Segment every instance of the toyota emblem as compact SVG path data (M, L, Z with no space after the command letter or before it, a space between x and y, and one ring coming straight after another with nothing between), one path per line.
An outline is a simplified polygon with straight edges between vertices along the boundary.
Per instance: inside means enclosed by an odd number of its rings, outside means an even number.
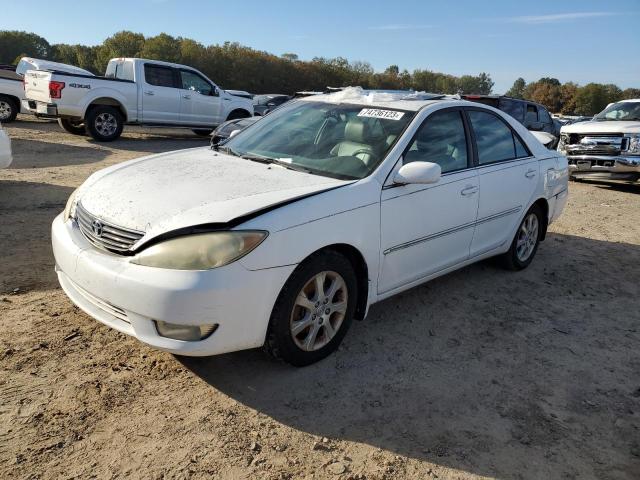
M92 230L96 237L101 237L103 233L103 225L100 221L96 220L92 222Z

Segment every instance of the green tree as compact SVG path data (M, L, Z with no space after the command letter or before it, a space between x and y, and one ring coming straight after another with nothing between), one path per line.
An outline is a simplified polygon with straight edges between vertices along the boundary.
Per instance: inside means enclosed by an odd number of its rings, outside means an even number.
M283 53L281 56L283 59L291 61L297 61L299 60L299 56L297 54L293 53Z
M176 63L181 61L180 43L182 41L165 33L162 33L156 36L147 38L139 55L144 58Z
M524 98L525 88L526 88L526 84L525 80L521 77L515 80L512 86L506 93L506 95L511 97L520 99Z
M607 89L604 85L593 83L587 85L578 89L575 99L575 113L579 115L585 115L589 116L594 115L603 110L610 101L608 95L609 93Z
M51 47L47 40L35 34L22 31L14 31L0 30L0 63L8 64L13 63L23 56L27 56L44 59L49 58Z
M640 99L640 89L638 88L627 88L621 92L620 99Z

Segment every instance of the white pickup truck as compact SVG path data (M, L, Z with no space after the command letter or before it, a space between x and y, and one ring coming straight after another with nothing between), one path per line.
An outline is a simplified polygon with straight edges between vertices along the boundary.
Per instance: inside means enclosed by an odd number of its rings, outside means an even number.
M640 99L627 99L610 105L590 121L581 122L568 125L561 128L558 150L567 156L571 177L596 177L621 180L640 180Z
M11 68L4 68L0 69L0 122L7 123L12 122L20 112L24 113L28 113L28 106L24 95L23 78L25 72L29 70L46 70L54 72L62 72L77 73L87 75L93 75L89 71L73 66L61 63L27 57L23 57L19 62L15 69Z
M232 95L221 89L202 73L188 66L138 58L116 58L109 61L104 77L64 74L41 71L28 71L25 76L25 92L31 111L39 115L58 119L64 129L75 134L87 133L99 141L112 141L119 137L125 124L179 127L189 128L199 135L208 135L218 125L227 120L253 116L253 106L251 100Z

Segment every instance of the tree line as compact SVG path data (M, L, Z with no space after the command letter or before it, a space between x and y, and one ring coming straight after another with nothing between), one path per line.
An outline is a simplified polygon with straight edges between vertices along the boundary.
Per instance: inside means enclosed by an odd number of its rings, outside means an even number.
M543 105L552 112L570 115L576 115L591 116L601 111L610 103L632 98L640 98L640 88L628 88L624 90L613 84L606 84L590 83L581 87L573 82L567 82L563 84L556 78L545 77L527 84L523 78L518 78L506 94L513 97L531 100Z
M172 36L165 33L149 37L130 31L121 31L107 38L102 44L94 46L63 44L51 44L44 38L34 33L18 31L0 31L0 63L15 64L24 55L75 65L99 75L104 73L108 60L114 57L140 57L190 65L201 71L225 88L243 90L255 93L292 93L303 90L323 90L328 86L360 85L364 88L416 90L437 93L464 93L487 94L492 92L494 84L489 74L455 76L426 69L402 70L395 64L381 72L376 72L370 63L363 61L349 61L343 57L332 58L316 57L309 61L300 60L295 53L286 53L279 56L231 42L206 46L192 39ZM592 115L600 111L609 103L623 99L640 97L640 89L632 88L622 90L615 85L590 83L582 87L572 82L561 84L557 79L546 77L528 84L520 77L506 95L533 100L546 106L551 112L581 115Z
M375 72L370 63L362 61L350 62L343 57L332 58L316 57L309 61L301 61L295 53L286 53L279 56L231 42L206 46L192 39L172 36L165 33L149 37L130 31L121 31L108 38L100 45L94 46L62 44L51 44L44 38L33 33L17 31L0 31L0 63L15 64L24 55L75 65L99 75L104 73L108 60L115 57L140 57L188 65L200 70L224 88L246 90L255 93L282 93L289 94L304 90L323 90L328 86L336 87L354 85L378 89L409 89L439 93L491 93L494 83L488 74L455 76L419 68L410 73L393 65L382 72Z

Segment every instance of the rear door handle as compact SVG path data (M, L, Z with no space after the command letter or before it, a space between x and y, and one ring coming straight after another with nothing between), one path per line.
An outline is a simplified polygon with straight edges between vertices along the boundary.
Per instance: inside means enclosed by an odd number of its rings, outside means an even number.
M181 97L184 99L191 99L191 95L188 95L186 94Z
M470 185L468 186L467 186L459 193L464 196L469 196L474 194L477 193L479 187Z
M526 172L525 177L530 178L536 177L535 176L537 172L535 170L531 169Z
M145 91L144 94L149 96L153 96L154 94L154 92L152 91Z

